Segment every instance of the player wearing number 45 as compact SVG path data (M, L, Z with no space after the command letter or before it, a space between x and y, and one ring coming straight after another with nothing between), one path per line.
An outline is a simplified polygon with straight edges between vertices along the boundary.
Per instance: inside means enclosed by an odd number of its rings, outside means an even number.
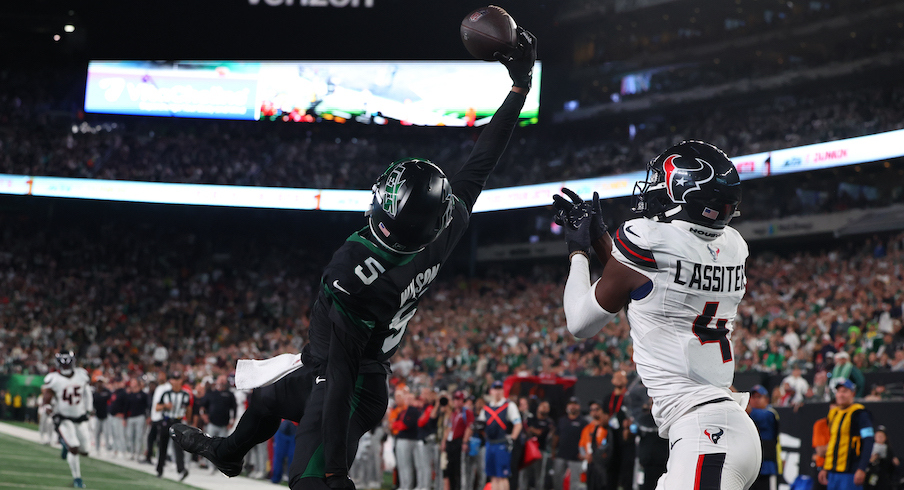
M760 470L761 446L757 429L744 410L750 394L732 393L734 362L730 339L737 308L745 292L748 247L741 235L727 224L735 214L742 194L737 170L722 150L704 142L685 141L665 151L648 164L646 180L635 187L636 211L644 217L626 221L610 238L604 222L597 193L589 203L567 189L562 190L572 201L555 195L556 220L563 226L571 263L563 299L568 330L580 339L595 335L625 307L633 344L636 369L654 402L652 412L661 436L669 439L671 449L666 472L657 483L657 490L692 489L748 489ZM600 280L590 283L589 254L592 247L604 266Z
M414 158L398 159L376 180L366 226L352 235L335 253L322 275L319 295L312 309L309 340L300 356L288 354L270 360L239 362L236 373L237 389L254 388L248 408L231 437L214 439L191 427L179 424L172 429L173 439L184 449L205 456L230 477L241 471L241 460L251 447L274 436L282 418L298 422L296 451L289 471L292 490L312 488L355 488L347 473L361 436L381 422L388 404L387 379L390 358L397 349L420 300L466 230L472 208L509 141L531 84L532 68L536 59L536 37L519 29L520 49L502 61L513 81L513 87L479 137L466 163L447 174L431 161Z
M86 455L89 442L88 433L88 417L93 411L93 398L90 388L90 376L86 370L75 366L75 356L70 350L56 354L57 371L49 373L44 379L43 392L43 402L49 409L52 400L54 408L54 417L58 425L57 429L68 451L66 459L70 467L73 478L73 487L84 488L80 472L80 454Z

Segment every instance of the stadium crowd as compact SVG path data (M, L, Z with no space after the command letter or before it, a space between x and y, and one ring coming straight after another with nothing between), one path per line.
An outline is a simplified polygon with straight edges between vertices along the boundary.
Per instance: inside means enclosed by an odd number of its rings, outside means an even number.
M11 70L0 73L0 173L102 179L288 187L369 189L371 175L379 175L388 162L410 155L427 157L445 166L461 163L473 145L475 133L468 129L366 126L359 124L289 124L122 117L82 114L72 86L47 80L39 90L31 82L42 77L26 72ZM837 90L761 96L715 107L677 110L666 120L659 116L641 115L610 121L584 121L543 128L526 127L518 131L488 185L498 187L601 176L639 170L663 148L687 138L707 140L735 156L904 128L904 91L898 83L874 82L867 86L850 87L838 86Z
M611 36L612 24L607 22L586 23L587 18L605 17L604 2L578 0L565 3L559 14L561 23L572 21L576 28L583 28L581 35L594 42L593 56L581 61L598 63L614 59L627 59L685 50L716 43L739 40L746 37L774 33L786 33L800 27L839 17L851 17L870 10L893 4L893 0L858 0L764 3L753 0L740 0L731 5L722 8L707 6L709 12L697 8L683 12L693 20L689 25L682 16L661 17L642 10L610 17L622 24L620 31L630 24L631 30L624 35ZM702 20L710 19L716 15L723 15L722 22ZM637 24L644 26L637 30Z
M307 313L322 258L313 244L266 244L236 239L234 244L185 232L122 234L122 229L62 230L17 234L4 227L0 282L0 372L14 374L43 374L52 368L53 354L63 348L75 349L82 364L108 379L140 377L175 362L199 378L229 373L238 357L266 357L274 353L299 351L305 339ZM800 253L787 257L766 253L755 254L748 263L748 287L733 339L739 370L789 372L792 360L803 362L806 370L824 371L831 364L827 353L847 351L858 370L904 370L904 333L902 329L904 234L885 238L876 237L820 253ZM496 380L515 373L587 376L607 375L617 370L632 371L628 327L622 319L591 340L577 342L566 333L561 301L565 273L555 265L536 265L529 274L515 274L491 267L480 278L448 277L435 285L409 327L408 344L394 359L397 377L440 388L485 385L487 373Z
M228 390L223 383L241 357L265 358L282 352L297 352L305 342L306 316L318 260L311 250L256 243L252 254L246 240L237 240L211 255L214 239L178 231L153 236L112 227L97 231L55 230L53 236L37 232L16 236L5 226L0 282L0 373L41 375L53 369L53 354L61 349L72 349L95 381L106 380L110 391L133 392L143 388L150 393L168 371L181 371L200 406L206 392ZM412 459L410 468L397 459L413 454L382 455L380 439L405 430L401 407L414 407L407 421L418 420L444 396L452 408L470 407L480 413L484 393L510 375L634 377L629 330L623 315L594 338L578 342L565 330L562 303L564 270L561 264L539 264L526 274L491 268L479 277L449 276L437 281L409 326L407 342L393 360L391 383L397 400L383 427L363 440L357 472L391 457L397 460L398 470L415 472L418 463ZM863 373L904 371L904 331L902 325L904 234L845 241L821 253L801 252L786 256L770 253L755 253L748 263L748 291L741 306L732 339L738 372L755 371L781 376L770 398L776 407L831 400L833 380L853 379L860 399L876 401L901 398L902 386L865 386ZM99 442L101 453L139 459L151 457L143 431L130 437L114 430L109 449ZM262 445L246 458L252 476L264 478L272 466ZM521 407L526 422L544 400L525 399ZM134 417L127 409L109 404L112 421ZM380 473L356 473L367 488ZM554 453L545 452L549 470L554 467ZM478 455L462 471L476 471ZM523 485L531 485L532 473L523 473ZM193 423L205 426L203 409ZM8 415L26 413L3 406ZM463 482L478 481L472 472Z

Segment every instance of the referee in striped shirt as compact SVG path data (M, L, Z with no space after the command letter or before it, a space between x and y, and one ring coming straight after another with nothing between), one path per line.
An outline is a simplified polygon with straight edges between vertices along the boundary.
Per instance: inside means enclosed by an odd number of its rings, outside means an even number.
M169 428L174 424L191 419L191 394L183 389L183 376L180 371L171 372L169 378L170 389L164 392L159 402L156 406L157 410L162 412L163 418L159 432L157 474L158 478L162 476L167 454L167 448L169 441ZM176 444L174 450L178 473L180 474L180 481L187 477L188 472L185 467L183 450Z

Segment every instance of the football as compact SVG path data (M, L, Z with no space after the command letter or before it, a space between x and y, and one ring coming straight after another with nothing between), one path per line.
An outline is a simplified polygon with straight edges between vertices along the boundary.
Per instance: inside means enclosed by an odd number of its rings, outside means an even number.
M475 10L467 15L461 23L460 32L463 43L470 54L476 58L488 61L495 61L494 53L499 52L507 56L518 47L517 34L517 25L513 18L502 8L494 5L490 5Z

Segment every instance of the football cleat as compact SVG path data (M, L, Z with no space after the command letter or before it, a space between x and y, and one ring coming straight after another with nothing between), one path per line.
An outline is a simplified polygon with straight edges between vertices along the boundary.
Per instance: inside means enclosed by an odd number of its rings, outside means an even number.
M86 488L86 486L82 480L81 478L75 478L73 481L73 487L76 488Z
M209 436L199 429L188 425L179 423L173 425L170 429L170 437L184 450L204 457L216 466L218 470L228 477L234 477L240 475L243 468L243 464L242 460L234 461L224 461L217 457L214 450L214 443L215 439Z

